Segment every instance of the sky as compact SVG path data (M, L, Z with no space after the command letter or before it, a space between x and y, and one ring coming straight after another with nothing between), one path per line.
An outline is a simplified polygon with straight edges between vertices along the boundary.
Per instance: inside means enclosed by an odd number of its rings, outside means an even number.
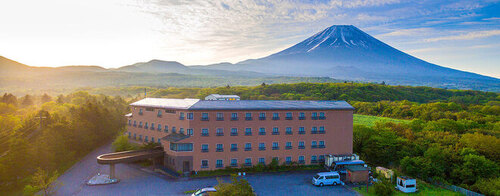
M307 0L303 1L277 0L80 0L6 0L0 2L0 55L31 66L97 65L108 68L112 68L155 59L177 61L186 65L203 65L222 62L234 63L248 59L264 57L287 48L332 25L350 24L355 26L378 39L400 50L429 62L443 66L500 78L500 1L464 1L414 0Z

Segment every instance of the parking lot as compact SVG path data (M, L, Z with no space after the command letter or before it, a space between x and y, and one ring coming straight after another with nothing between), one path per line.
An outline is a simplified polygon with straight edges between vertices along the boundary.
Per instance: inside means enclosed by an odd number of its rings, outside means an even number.
M155 174L127 164L118 164L116 168L116 174L121 181L117 184L97 186L89 186L85 185L85 181L98 172L104 173L108 173L108 166L97 164L95 157L99 154L110 152L109 145L100 148L87 156L65 173L58 179L63 185L58 191L56 195L185 195L183 192L209 186L215 186L218 180L214 177L195 179L184 178L178 179L174 179L166 176ZM257 195L356 195L356 193L340 185L336 186L315 187L311 183L311 179L315 172L306 172L278 173L248 175L245 177L250 183L254 189ZM221 179L228 181L230 180L226 177Z

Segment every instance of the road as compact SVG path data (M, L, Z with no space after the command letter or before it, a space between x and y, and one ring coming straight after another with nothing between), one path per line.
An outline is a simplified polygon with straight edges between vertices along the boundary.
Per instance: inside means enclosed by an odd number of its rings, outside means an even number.
M97 149L85 157L66 172L59 177L58 181L64 183L57 191L56 195L157 195L185 195L183 191L194 190L201 187L214 186L218 183L215 177L208 178L192 179L187 178L175 179L154 173L126 164L116 164L116 175L121 180L118 184L95 186L87 186L85 182L99 172L109 174L109 166L97 164L96 157L101 154L111 152L111 145L106 145ZM313 172L292 172L294 173L264 174L259 174L249 175L245 177L250 183L258 195L316 195L356 195L354 192L342 186L336 186L314 187L310 182ZM229 181L227 177L222 180Z

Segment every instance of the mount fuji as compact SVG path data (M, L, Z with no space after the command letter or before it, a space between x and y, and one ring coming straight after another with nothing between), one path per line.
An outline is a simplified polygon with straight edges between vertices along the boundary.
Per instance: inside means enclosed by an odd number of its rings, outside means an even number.
M391 84L410 85L420 85L440 87L463 88L470 85L489 83L500 86L500 79L439 66L414 57L392 47L371 36L352 25L334 25L287 49L263 58L247 60L234 64L216 64L207 66L207 68L229 70L250 71L285 76L313 76L332 77L336 79L380 82L385 81Z

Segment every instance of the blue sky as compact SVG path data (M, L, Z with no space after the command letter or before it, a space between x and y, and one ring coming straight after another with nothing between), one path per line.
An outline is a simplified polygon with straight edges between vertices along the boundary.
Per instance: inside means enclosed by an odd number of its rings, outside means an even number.
M396 48L429 62L444 66L500 78L500 1L449 1L427 0L404 1L394 0L328 0L314 1L256 0L229 1L221 0L109 0L105 1L95 0L78 1L68 0L49 0L41 2L36 0L19 0L0 2L0 23L3 27L0 33L0 55L34 66L91 65L99 65L105 67L117 67L151 59L174 60L188 65L207 64L221 62L236 62L251 58L263 57L287 48L332 25L341 24L352 24L378 39Z

